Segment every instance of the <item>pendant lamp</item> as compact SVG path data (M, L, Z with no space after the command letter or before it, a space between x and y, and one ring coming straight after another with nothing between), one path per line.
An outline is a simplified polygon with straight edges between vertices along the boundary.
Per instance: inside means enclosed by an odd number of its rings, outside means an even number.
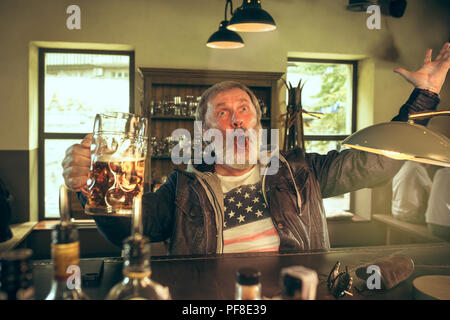
M231 0L227 0L225 8L225 19L219 23L218 31L214 32L209 38L206 45L211 48L224 49L231 49L240 48L244 47L244 42L238 33L227 29L229 22L227 19L227 13L228 5L230 5L230 10L232 14L232 4Z
M349 0L349 3L347 7L347 10L351 11L360 12L366 12L368 7L375 4L372 1L368 0Z
M261 4L261 0L243 0L242 5L236 9L227 27L229 30L241 32L262 32L271 31L276 29L276 25L274 20L269 13L262 9Z

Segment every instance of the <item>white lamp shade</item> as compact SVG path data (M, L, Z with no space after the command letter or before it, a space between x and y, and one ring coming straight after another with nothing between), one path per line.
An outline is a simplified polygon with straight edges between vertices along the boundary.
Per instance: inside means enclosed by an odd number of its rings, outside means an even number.
M394 159L408 160L436 165L450 167L450 142L448 138L423 126L409 123L392 121L390 122L373 125L358 131L345 139L341 144L348 147L365 151L384 155Z

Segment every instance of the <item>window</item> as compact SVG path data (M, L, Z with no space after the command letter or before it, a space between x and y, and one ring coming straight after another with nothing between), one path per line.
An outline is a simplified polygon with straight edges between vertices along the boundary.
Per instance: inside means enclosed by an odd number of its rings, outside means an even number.
M39 219L59 218L59 188L63 183L61 163L64 157L66 149L72 144L77 143L88 133L92 132L95 114L107 111L133 112L134 90L134 52L117 51L70 50L41 48L39 52L39 184Z
M296 87L300 79L305 83L302 92L302 106L306 111L323 113L325 115L319 119L304 114L304 134L306 152L313 152L324 154L331 150L341 150L340 142L356 130L356 71L357 65L356 61L327 60L319 60L292 58L288 58L287 73L287 81ZM327 216L351 210L350 203L350 193L345 195L324 199L324 203Z

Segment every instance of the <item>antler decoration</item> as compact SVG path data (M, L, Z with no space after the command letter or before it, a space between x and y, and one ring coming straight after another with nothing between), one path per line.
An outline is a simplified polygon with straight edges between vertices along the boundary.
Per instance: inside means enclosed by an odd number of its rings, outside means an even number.
M288 97L287 112L281 115L280 118L285 116L285 128L284 145L283 150L286 152L298 146L303 149L305 148L304 143L303 114L304 113L312 116L318 118L324 114L315 112L309 112L303 109L302 102L302 91L305 83L300 79L297 87L293 87L291 83L287 84L286 80L282 79L288 90Z

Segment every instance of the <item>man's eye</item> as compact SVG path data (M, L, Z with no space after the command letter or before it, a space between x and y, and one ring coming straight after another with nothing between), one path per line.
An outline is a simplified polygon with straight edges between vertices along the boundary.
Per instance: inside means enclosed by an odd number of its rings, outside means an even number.
M246 106L242 106L244 107L241 107L242 112L243 111L247 111L249 108Z
M222 117L223 116L227 113L224 111L220 111L218 114L218 116Z

